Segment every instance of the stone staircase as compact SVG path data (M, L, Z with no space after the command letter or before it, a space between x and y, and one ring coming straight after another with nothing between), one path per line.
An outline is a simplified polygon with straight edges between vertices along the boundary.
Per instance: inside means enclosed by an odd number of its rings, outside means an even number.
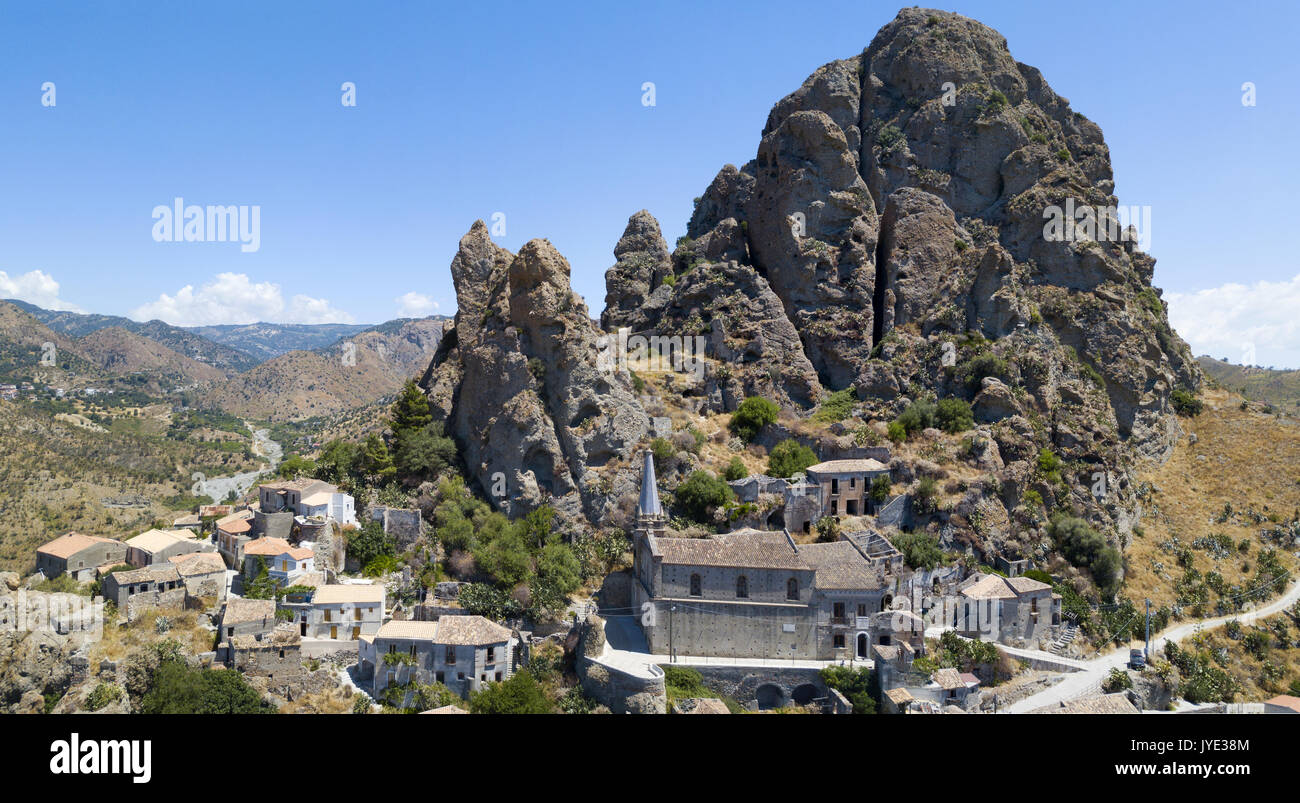
M1065 651L1074 640L1077 635L1079 629L1076 623L1070 622L1064 629L1061 634L1051 645L1048 651L1053 654L1060 656L1064 655Z

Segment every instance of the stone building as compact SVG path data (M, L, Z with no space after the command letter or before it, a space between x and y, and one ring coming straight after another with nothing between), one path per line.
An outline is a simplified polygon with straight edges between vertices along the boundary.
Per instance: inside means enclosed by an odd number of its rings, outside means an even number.
M214 550L210 544L196 539L193 532L184 529L178 530L161 530L151 529L124 542L127 548L125 562L138 568L166 562L172 557L191 553Z
M45 544L37 549L37 568L47 579L53 579L66 573L79 582L94 580L98 567L125 563L127 547L124 543L111 539L70 532Z
M217 603L224 602L227 595L226 568L223 560L217 553L205 552L170 557L169 562L175 564L189 597L193 599L214 599Z
M385 589L383 584L332 584L318 586L307 603L289 606L296 612L300 635L307 638L356 641L363 636L375 636L382 625L385 611Z
M247 635L260 637L270 633L276 625L276 604L274 600L234 598L228 601L222 613L220 633L222 639L227 641L241 635Z
M105 599L112 600L117 604L118 609L129 620L134 620L141 610L150 607L179 607L184 605L186 598L185 586L175 565L170 562L132 570L116 572L106 575L102 583L102 593Z
M361 637L359 644L359 657L363 675L373 673L373 688L376 698L390 685L417 682L422 684L441 683L463 697L480 688L484 683L504 680L528 660L517 634L481 616L444 616L435 622L393 620L383 625L373 637Z
M833 660L866 659L872 640L872 615L882 610L891 584L888 561L873 563L852 541L798 545L788 532L745 530L698 539L669 537L658 495L652 459L646 452L634 547L633 607L643 612L642 624L652 654Z
M279 691L300 681L303 674L301 659L301 637L292 625L280 624L266 634L238 634L228 639L224 649L226 665L250 676L266 678L270 683L270 688Z
M886 464L871 458L832 460L813 465L806 470L803 482L797 482L791 488L791 495L805 500L801 505L787 502L786 527L793 531L809 532L818 519L826 517L873 515L878 507L871 497L871 483L878 476L889 476L890 470Z
M263 565L266 569L270 578L280 585L290 585L303 574L314 571L314 551L304 546L293 546L281 538L266 537L251 541L243 546L244 560L243 573L245 577L251 579L257 577Z
M1054 636L1054 629L1061 625L1062 597L1047 584L1024 577L1007 578L992 574L984 575L975 574L959 587L957 604L947 613L950 625L962 635L998 641L1014 646L1033 643Z
M287 512L306 518L330 518L344 525L356 523L354 500L350 495L340 492L337 487L321 480L311 479L296 479L269 483L259 486L259 510L264 514Z

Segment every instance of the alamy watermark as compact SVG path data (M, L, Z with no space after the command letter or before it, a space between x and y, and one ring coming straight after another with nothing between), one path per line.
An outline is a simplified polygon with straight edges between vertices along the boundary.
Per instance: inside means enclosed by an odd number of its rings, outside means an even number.
M176 197L171 206L161 205L153 207L152 217L155 222L152 228L154 242L241 242L240 250L246 254L260 250L260 205L185 205L183 198Z
M74 633L85 634L90 640L97 641L103 637L104 599L98 596L90 598L75 594L56 594L40 593L29 595L25 589L20 588L12 594L0 598L0 632L21 633L45 632L67 635Z
M1064 207L1056 205L1047 206L1042 213L1046 222L1043 228L1044 239L1048 241L1083 242L1087 241L1104 242L1134 242L1139 251L1148 252L1151 245L1151 206L1106 206L1096 207L1085 204L1076 204L1075 198L1067 198Z
M597 340L597 369L605 373L628 370L655 373L685 373L700 382L704 377L704 362L705 338L700 335L691 336L631 335L630 329L623 327L614 335L601 335Z

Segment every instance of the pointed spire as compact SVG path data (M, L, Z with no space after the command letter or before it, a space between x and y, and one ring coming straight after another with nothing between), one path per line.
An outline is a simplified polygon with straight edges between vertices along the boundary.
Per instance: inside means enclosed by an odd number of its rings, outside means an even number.
M662 519L663 513L659 497L651 450L647 449L644 453L644 461L643 476L638 509L638 517L642 519L652 518L657 519Z

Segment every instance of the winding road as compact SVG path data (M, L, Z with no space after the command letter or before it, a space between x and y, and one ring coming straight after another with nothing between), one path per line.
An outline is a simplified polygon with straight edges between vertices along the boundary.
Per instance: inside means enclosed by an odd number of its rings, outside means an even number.
M1125 646L1089 660L1074 661L1081 667L1080 671L1067 674L1061 682L1007 707L1004 713L1025 713L1042 707L1056 705L1069 700L1095 693L1111 669L1126 666L1129 655L1129 647ZM1300 580L1296 580L1282 596L1255 610L1179 624L1153 635L1151 640L1153 646L1168 641L1178 642L1199 632L1216 629L1235 619L1246 626L1285 610L1300 600ZM1004 648L999 645L1006 653L1019 657L1040 657L1057 662L1063 662L1059 656L1041 651Z

